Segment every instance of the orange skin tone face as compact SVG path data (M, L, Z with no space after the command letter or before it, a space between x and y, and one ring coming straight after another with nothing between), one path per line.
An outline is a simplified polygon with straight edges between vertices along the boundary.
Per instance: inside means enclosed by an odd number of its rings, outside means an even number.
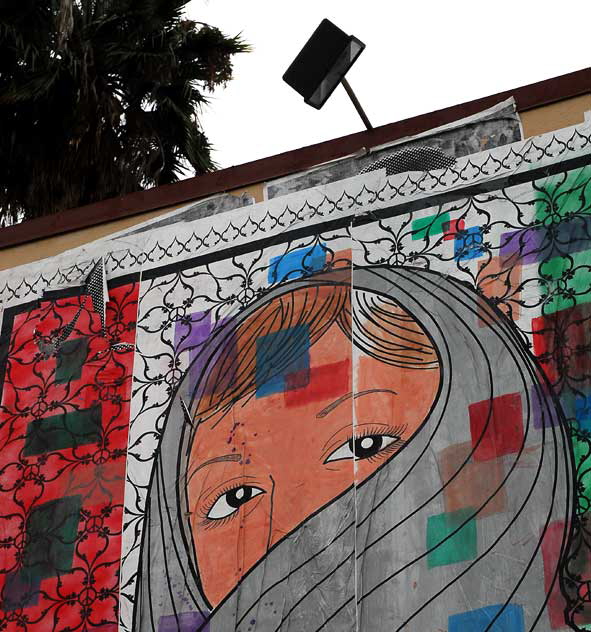
M360 483L401 449L423 423L436 397L440 381L440 368L412 369L391 366L356 351L355 374L335 385L330 395L308 401L302 387L302 405L287 406L283 392L258 398L253 394L236 403L231 410L202 422L192 446L187 477L187 489L192 532L203 589L213 608L235 587L245 573L258 562L275 543L291 532L312 514L348 489L355 482ZM310 350L310 367L348 360L342 354L351 352L351 342L334 324ZM354 416L356 442L353 437Z

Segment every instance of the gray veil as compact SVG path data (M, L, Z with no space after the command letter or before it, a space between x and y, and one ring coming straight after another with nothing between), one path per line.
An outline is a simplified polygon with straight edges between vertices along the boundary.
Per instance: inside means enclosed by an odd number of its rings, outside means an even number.
M551 630L545 607L551 592L560 589L560 565L570 528L573 470L569 442L561 415L518 329L472 289L451 278L423 269L374 267L353 269L353 288L394 299L426 330L440 356L441 392L423 426L406 446L359 486L353 486L317 512L279 542L242 579L239 584L213 612L201 590L187 514L187 503L178 475L186 470L192 432L191 420L194 403L185 404L181 394L188 389L182 383L171 405L149 487L135 601L134 630L138 632L273 632L447 630L450 616L485 608L491 623L518 612L526 629ZM485 478L490 470L483 469L474 455L484 437L471 434L469 405L517 393L520 397L523 433L518 448L497 459L498 480L475 480L469 506L453 513L454 521L445 523L447 493L468 471ZM240 323L264 303L301 285L319 283L313 276L279 285L236 317ZM464 559L443 564L437 550L449 550L455 533L471 541L472 553ZM558 552L551 558L544 554L549 535L558 540ZM447 530L434 542L432 532L442 521ZM217 342L213 339L204 352L212 362Z

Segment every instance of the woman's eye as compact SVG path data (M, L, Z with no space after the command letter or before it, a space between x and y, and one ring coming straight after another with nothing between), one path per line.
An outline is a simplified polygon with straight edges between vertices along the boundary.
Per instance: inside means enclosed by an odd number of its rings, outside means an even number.
M264 493L264 490L256 487L244 485L231 489L218 498L207 514L207 518L214 520L221 519L230 515L235 512L243 505L256 496Z
M325 461L325 463L347 459L354 459L359 460L369 458L377 454L395 442L400 442L401 437L381 434L375 434L350 439L330 454Z

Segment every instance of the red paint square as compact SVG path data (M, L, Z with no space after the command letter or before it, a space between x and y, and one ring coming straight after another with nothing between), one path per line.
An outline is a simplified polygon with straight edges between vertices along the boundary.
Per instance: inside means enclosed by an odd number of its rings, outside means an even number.
M591 355L588 350L588 334L591 321L591 305L586 304L558 311L552 314L532 319L532 337L534 352L551 383L555 384L562 379L573 378L579 381L591 373Z
M512 393L469 405L470 428L475 461L485 461L504 455L518 452L522 445L524 436L522 417L521 397L519 393Z
M561 521L557 521L549 524L543 536L541 545L542 551L544 574L544 584L545 590L549 595L547 606L547 610L551 628L554 629L561 629L565 628L565 619L564 612L566 604L560 589L560 574L558 569L560 560L560 553L564 535L565 524Z
M299 389L304 388L309 384L310 378L310 368L306 368L295 372L289 373L285 376L285 390L287 391Z
M345 394L351 390L350 367L350 359L328 364L318 367L309 368L309 383L303 388L297 388L294 390L286 390L284 394L284 400L287 407L294 407L303 405L308 403L325 399L328 397L338 397ZM297 376L296 372L288 376L288 380L292 376ZM286 387L288 383L286 379Z
M465 221L462 219L458 219L456 220L451 220L443 224L444 235L443 238L445 240L453 240L455 237L457 232L461 231L465 229Z

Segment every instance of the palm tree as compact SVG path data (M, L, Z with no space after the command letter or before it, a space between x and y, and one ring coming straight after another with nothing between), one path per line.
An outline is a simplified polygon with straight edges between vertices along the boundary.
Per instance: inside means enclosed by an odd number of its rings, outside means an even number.
M185 0L4 0L0 15L0 226L161 184L177 181L188 164L197 176L214 169L209 142L199 126L198 111L207 100L207 93L232 78L232 55L249 50L240 36L228 37L215 27L182 18Z

